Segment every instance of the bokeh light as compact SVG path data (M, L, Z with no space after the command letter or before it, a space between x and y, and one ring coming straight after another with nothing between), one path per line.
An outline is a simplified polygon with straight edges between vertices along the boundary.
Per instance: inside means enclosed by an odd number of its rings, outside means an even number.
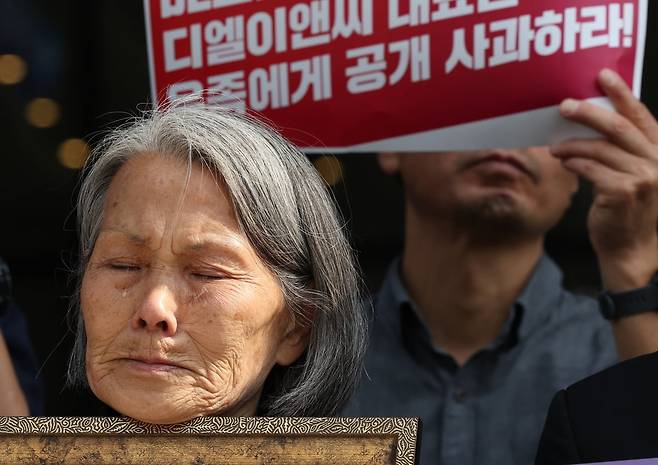
M27 73L27 64L20 56L12 54L4 54L0 56L0 84L7 85L12 85L21 82L25 77Z
M51 99L47 98L35 98L28 103L25 109L25 119L32 125L39 128L48 128L54 126L60 120L60 108L58 103Z
M62 142L58 148L57 157L60 164L69 169L76 170L82 168L90 152L88 145L84 140L77 138L71 138Z
M341 162L333 156L321 156L313 161L313 164L324 179L330 186L333 186L340 182L343 178L343 171Z

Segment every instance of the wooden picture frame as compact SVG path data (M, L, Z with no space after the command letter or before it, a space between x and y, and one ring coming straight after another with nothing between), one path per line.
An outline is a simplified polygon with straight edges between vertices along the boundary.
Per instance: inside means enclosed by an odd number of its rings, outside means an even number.
M173 465L177 464L198 465L415 465L419 422L418 418L320 418L202 417L180 424L162 426L142 423L128 418L98 417L0 417L0 465L80 465Z

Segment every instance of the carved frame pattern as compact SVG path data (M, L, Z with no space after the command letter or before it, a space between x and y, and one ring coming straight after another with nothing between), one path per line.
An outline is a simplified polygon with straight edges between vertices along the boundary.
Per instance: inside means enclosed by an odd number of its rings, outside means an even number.
M419 420L415 418L349 418L345 417L327 418L279 417L201 417L184 423L172 425L156 425L144 423L125 417L0 417L0 435L109 435L200 435L254 435L258 436L277 435L311 436L370 435L391 435L396 437L397 443L395 465L415 465Z

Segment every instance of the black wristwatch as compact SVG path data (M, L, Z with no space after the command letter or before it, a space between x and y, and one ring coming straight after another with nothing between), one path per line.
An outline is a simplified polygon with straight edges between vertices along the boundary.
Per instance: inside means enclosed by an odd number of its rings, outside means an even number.
M598 299L601 312L606 319L613 320L640 313L658 310L658 281L655 276L647 286L629 291L614 293L605 291L600 294Z
M8 265L0 258L0 317L2 317L6 312L8 310L11 299L11 277Z

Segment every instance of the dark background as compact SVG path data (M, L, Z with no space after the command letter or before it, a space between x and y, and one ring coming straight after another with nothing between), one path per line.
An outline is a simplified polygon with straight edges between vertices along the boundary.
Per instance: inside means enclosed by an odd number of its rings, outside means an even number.
M65 318L71 287L69 268L74 264L76 244L74 229L73 200L79 172L64 167L58 162L57 153L59 145L68 138L83 138L92 142L99 133L135 111L138 105L149 100L149 84L142 0L18 1L0 0L0 54L15 54L23 57L28 66L25 79L14 85L0 85L0 123L2 155L0 162L0 254L11 266L14 278L14 295L27 316L34 345L42 367L40 375L46 387L46 413L50 415L92 414L97 406L89 395L63 389L66 360L72 341ZM343 177L333 188L351 230L368 285L375 290L390 260L400 249L402 238L402 194L397 180L380 175L372 155L339 156ZM594 292L598 286L596 266L587 237L584 220L589 202L588 188L584 185L562 223L548 236L547 248L564 269L567 286L585 292ZM656 115L658 111L657 71L658 55L658 7L654 4L650 12L643 94L643 99ZM26 105L36 97L49 97L59 104L60 116L56 124L48 128L35 128L24 118Z

